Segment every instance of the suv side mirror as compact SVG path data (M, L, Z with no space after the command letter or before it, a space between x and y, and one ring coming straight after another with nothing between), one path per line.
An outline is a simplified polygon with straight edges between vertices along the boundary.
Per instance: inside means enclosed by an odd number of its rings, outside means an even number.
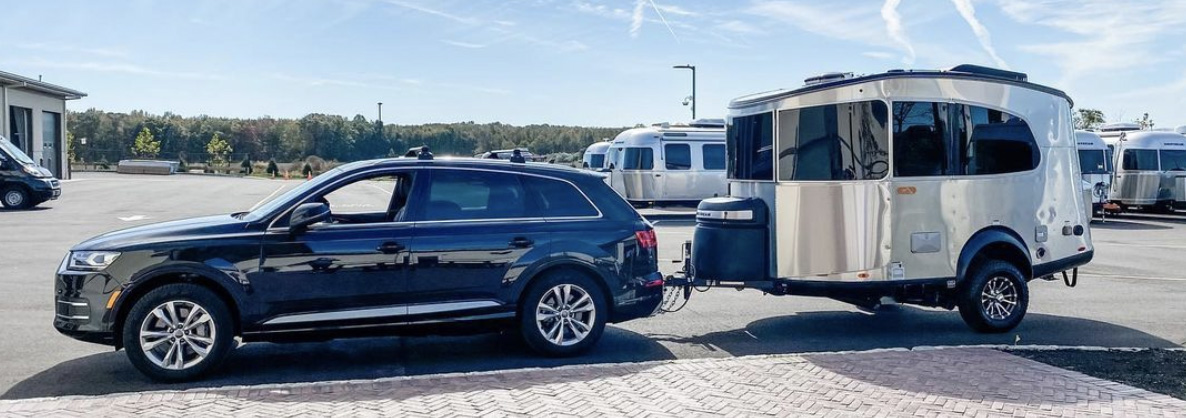
M294 210L290 216L289 229L294 232L304 230L310 225L325 221L329 219L331 214L329 205L325 203L315 202L305 203L300 205Z

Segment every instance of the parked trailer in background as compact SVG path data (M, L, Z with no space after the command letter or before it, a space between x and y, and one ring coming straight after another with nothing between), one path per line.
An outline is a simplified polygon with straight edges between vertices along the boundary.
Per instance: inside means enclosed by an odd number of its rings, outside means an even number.
M967 324L980 332L1004 332L1018 325L1027 311L1031 279L1054 279L1059 272L1069 286L1078 279L1065 274L1092 260L1093 252L1071 118L1071 99L1059 90L1027 82L1025 74L964 64L946 71L897 71L868 75L835 74L809 79L806 86L738 98L730 104L728 136L729 196L703 200L697 210L697 222L683 277L671 276L669 285L752 288L776 295L823 296L874 309L889 302L958 309Z
M1096 132L1101 138L1107 146L1114 149L1115 144L1119 141L1120 136L1126 132L1141 131L1142 129L1140 124L1128 122L1117 122L1104 124L1097 128Z
M1111 187L1113 168L1113 150L1107 146L1098 134L1088 131L1076 131L1075 134L1082 179L1087 182L1091 192L1090 202L1092 206L1092 213L1102 212L1104 204L1108 202L1108 194Z
M1186 199L1182 198L1186 192L1180 189L1183 183L1179 178L1186 177L1186 136L1172 132L1158 131L1141 131L1137 132L1125 132L1116 144L1116 170L1110 194L1110 199L1128 209L1150 209L1168 213L1175 206L1186 206Z
M607 140L595 143L587 147L582 156L582 168L592 170L599 171L607 167L606 160L606 153L610 147L611 142Z
M607 154L608 167L610 171L611 186L633 204L642 205L655 203L696 202L706 198L725 195L727 185L725 177L725 130L723 120L699 120L687 125L662 124L649 127L631 129L623 132L614 139Z

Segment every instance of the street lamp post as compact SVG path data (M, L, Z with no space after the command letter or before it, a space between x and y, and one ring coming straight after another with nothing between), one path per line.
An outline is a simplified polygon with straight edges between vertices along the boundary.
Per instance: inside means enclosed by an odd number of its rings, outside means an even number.
M691 70L692 79L692 88L691 103L692 119L695 120L696 118L696 67L693 65L687 64L689 65L679 65L673 66L673 69L687 69Z
M381 122L382 120L382 107L383 103L381 102L379 102L377 103L378 107L378 121Z

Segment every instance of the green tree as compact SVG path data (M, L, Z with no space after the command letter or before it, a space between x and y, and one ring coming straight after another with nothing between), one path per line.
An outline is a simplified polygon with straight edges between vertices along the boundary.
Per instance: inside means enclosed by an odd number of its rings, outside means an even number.
M146 125L141 130L135 139L132 147L132 151L135 156L139 158L154 158L160 153L161 147L161 142L155 139L152 133Z
M1099 110L1095 109L1080 108L1076 112L1073 117L1075 129L1082 130L1093 130L1106 122L1103 112Z
M215 131L206 146L206 152L211 155L211 160L216 163L224 163L227 161L227 157L233 152L233 148L231 146L226 140L222 139L219 133Z

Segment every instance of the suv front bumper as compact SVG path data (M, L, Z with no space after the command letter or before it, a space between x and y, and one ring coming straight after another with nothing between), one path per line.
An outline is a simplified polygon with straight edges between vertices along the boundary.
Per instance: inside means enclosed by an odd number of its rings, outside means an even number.
M55 316L52 324L60 333L82 341L108 345L114 345L113 322L113 315L107 308L107 303L113 293L121 288L118 283L105 273L99 272L94 273L88 272L60 271L55 278L55 290L54 294Z

